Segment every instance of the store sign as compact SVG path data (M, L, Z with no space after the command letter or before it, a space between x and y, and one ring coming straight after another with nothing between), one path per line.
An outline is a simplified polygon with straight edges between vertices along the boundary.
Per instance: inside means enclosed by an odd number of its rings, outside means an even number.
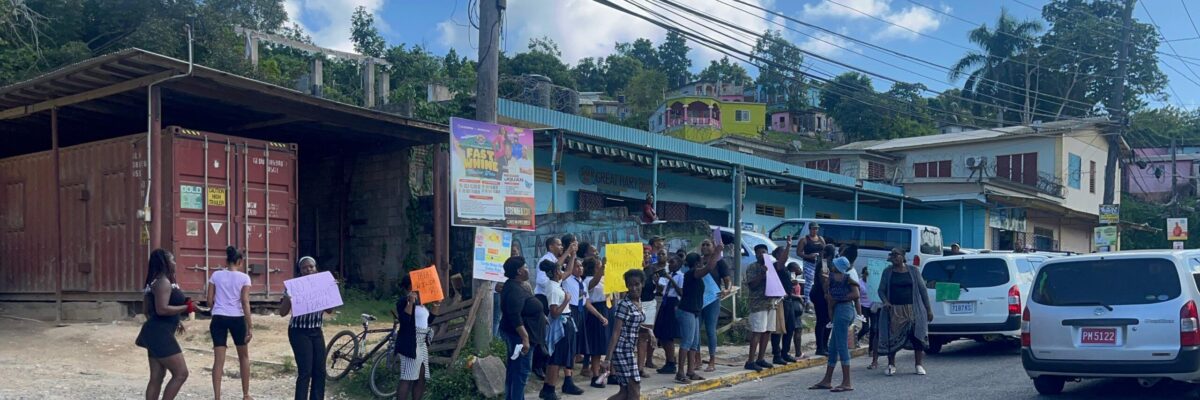
M653 180L649 179L619 174L601 170L597 170L590 166L584 166L580 168L578 176L582 185L589 186L595 186L598 188L608 187L612 188L632 190L645 193L651 193L653 190ZM659 185L660 189L666 186L660 181Z
M1118 239L1118 232L1116 226L1103 226L1094 228L1094 242L1096 247L1101 247L1112 246L1116 244Z
M1099 223L1107 225L1119 223L1120 208L1120 204L1103 204L1099 206Z
M506 229L533 230L535 226L534 210L535 206L534 193L533 135L532 130L456 118L451 118L451 139L452 224L456 226L470 226Z
M1006 208L990 210L989 227L1009 231L1025 232L1027 228L1026 221L1026 210L1022 208Z

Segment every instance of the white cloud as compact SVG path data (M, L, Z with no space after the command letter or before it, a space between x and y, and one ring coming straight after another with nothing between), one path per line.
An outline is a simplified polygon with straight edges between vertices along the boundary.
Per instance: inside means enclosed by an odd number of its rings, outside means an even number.
M350 38L351 26L351 18L355 9L359 6L364 6L369 11L376 14L376 25L381 32L390 32L390 25L379 16L384 0L285 0L285 8L291 21L299 23L312 38L317 45L343 51L354 52L353 44Z
M505 49L510 53L523 52L530 38L551 37L563 52L562 61L573 64L582 58L604 56L611 54L616 43L633 41L638 38L648 38L658 45L667 33L663 28L591 0L511 0L509 4ZM761 18L765 13L755 10L749 14L709 0L683 0L679 2L706 14L720 18L752 32L761 33L768 28L781 29ZM475 58L477 51L473 45L477 32L466 23L465 12L461 12L453 19L448 19L437 24L438 42L444 46L456 48L460 54ZM699 33L748 52L755 40L731 29L721 29L738 39L731 39L703 26L699 27L660 8L662 2L651 6ZM689 39L693 69L697 71L708 65L710 61L721 58L722 54ZM617 5L644 14L642 10L634 8L627 3L618 1ZM772 0L759 0L760 6L770 9L773 5ZM700 17L690 16L698 21ZM738 43L744 41L750 44Z
M838 0L836 4L825 0L821 0L818 4L805 4L803 7L803 13L806 18L829 17L854 19L869 18L866 14L877 16L884 15L890 11L890 0Z
M888 25L884 30L877 33L874 37L878 39L897 38L915 39L919 36L917 33L925 33L935 31L940 27L941 21L935 13L929 9L914 6L892 14L885 16L884 19L896 25Z
M840 55L847 50L858 52L855 46L848 40L842 37L832 34L824 32L816 32L798 45L801 49L825 57L832 57ZM846 34L845 28L839 33Z
M873 40L903 39L916 39L919 35L913 31L923 34L937 30L941 23L941 16L929 9L923 7L911 6L901 9L892 9L891 0L836 0L837 4L828 0L822 0L815 4L807 4L803 6L803 17L812 20L821 18L830 19L846 19L850 20L871 19L874 25L879 26L879 30L871 36ZM888 22L875 22L873 16ZM950 7L944 6L944 12L950 12Z

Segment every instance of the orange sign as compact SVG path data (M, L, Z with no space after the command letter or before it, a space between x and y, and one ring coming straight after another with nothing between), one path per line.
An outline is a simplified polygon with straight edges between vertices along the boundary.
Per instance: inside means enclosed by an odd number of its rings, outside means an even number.
M444 300L444 295L436 267L432 265L426 268L412 271L409 272L412 284L412 289L418 293L422 304L428 304L439 301Z

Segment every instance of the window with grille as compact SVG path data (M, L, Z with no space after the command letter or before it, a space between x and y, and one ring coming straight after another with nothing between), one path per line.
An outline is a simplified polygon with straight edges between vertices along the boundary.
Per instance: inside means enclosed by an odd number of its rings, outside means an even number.
M1038 175L1037 171L1038 159L1037 153L1024 153L1020 154L1001 155L996 157L996 176L1027 185L1036 186L1038 182Z
M918 163L914 163L914 176L918 178L948 178L952 176L952 165L950 160L943 160L941 161L935 161Z
M746 110L736 110L735 115L735 120L739 122L751 121L750 112Z
M1093 194L1096 193L1096 161L1089 161L1089 192Z
M868 162L868 180L881 180L886 179L886 168L884 164L875 162Z
M834 173L841 173L840 159L833 159L813 160L805 162L805 167L811 169L819 170Z
M785 218L785 207L777 205L766 204L762 203L757 203L755 209L755 213L758 215L781 218Z

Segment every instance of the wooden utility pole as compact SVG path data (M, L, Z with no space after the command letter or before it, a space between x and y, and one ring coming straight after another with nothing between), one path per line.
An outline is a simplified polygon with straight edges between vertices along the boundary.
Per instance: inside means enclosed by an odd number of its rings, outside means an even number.
M479 41L476 99L476 120L494 124L497 120L499 34L501 16L506 7L506 0L479 0ZM492 341L494 283L474 278L475 296L480 296L475 313L475 321L472 329L474 348L480 352L487 352Z
M1115 86L1112 101L1108 106L1116 108L1116 112L1118 127L1118 135L1107 135L1109 145L1105 170L1105 184L1103 198L1103 204L1115 204L1115 185L1120 152L1120 145L1126 129L1128 113L1124 104L1126 80L1126 76L1128 68L1128 53L1133 10L1136 0L1126 0L1122 14L1122 27L1121 38L1122 42L1119 51L1117 76L1120 82Z

